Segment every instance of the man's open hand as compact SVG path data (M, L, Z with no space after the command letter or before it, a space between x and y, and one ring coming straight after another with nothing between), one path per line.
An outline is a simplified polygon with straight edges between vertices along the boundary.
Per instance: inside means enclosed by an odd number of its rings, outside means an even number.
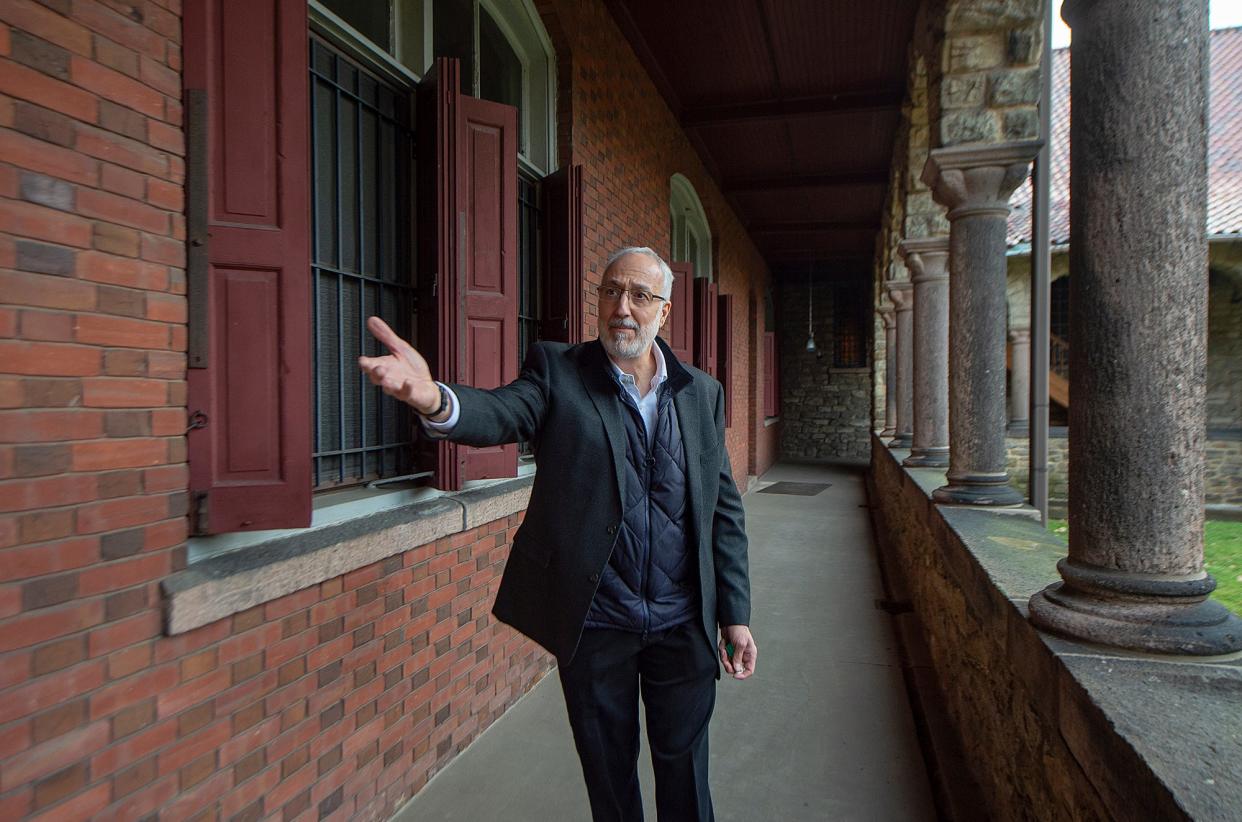
M411 345L401 338L379 317L372 316L367 319L367 327L374 337L393 353L378 357L360 357L358 361L360 368L366 373L372 384L379 386L387 394L410 405L421 415L432 414L440 405L439 387L433 381L426 361Z
M739 680L746 679L754 673L757 661L757 646L748 627L744 625L722 626L718 646L720 658L727 673ZM733 653L731 658L726 645L733 645Z

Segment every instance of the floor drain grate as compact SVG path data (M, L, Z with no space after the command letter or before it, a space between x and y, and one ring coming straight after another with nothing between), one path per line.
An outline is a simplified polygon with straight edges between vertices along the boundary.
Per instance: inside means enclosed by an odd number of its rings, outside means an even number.
M804 496L815 496L830 487L831 483L812 483L781 481L761 489L758 493L765 493Z

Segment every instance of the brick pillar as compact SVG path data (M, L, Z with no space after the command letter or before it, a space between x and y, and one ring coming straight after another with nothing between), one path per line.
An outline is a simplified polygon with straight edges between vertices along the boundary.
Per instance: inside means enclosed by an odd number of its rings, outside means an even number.
M1207 598L1216 585L1203 566L1207 262L1206 232L1207 0L1136 0L1130 3L1076 2L1067 2L1063 14L1073 27L1072 86L1071 266L1075 298L1071 308L1069 556L1057 565L1063 579L1030 599L1031 620L1041 628L1096 643L1160 653L1215 655L1242 650L1242 620Z
M1005 435L1007 421L1005 371L1006 295L1006 224L1009 195L1026 177L1040 141L1028 141L932 150L922 175L937 202L947 207L950 224L950 409L950 464L947 484L932 493L936 502L978 505L1011 505L1023 503L1023 496L1009 484Z

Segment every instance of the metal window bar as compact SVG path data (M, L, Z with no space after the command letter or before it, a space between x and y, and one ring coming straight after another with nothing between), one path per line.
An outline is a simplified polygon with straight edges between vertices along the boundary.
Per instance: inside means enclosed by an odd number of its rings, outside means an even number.
M314 408L315 412L314 480L315 488L349 485L411 473L413 460L413 421L408 409L370 385L354 367L355 355L375 355L379 348L366 331L362 321L370 314L380 315L401 337L412 338L417 310L409 234L414 142L408 114L408 90L386 83L316 38L311 38L312 263L315 364Z
M531 345L540 339L540 328L542 316L542 266L545 262L541 254L541 208L540 197L541 185L537 182L519 174L518 186L519 200L519 238L518 261L519 288L518 325L518 356L519 366L524 362ZM523 442L518 447L521 458L532 454L531 443Z
M866 367L866 334L865 327L866 302L864 289L854 284L839 285L834 289L833 310L833 368L859 368Z

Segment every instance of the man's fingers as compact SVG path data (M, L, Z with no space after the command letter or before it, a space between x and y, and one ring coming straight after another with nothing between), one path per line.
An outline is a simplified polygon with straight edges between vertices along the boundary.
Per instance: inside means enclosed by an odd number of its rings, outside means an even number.
M734 672L733 666L728 654L727 645L723 639L718 642L718 651L719 657L726 670L726 672L732 675Z
M412 347L395 333L380 317L372 316L366 320L367 328L375 338L395 354L406 354L413 351Z

